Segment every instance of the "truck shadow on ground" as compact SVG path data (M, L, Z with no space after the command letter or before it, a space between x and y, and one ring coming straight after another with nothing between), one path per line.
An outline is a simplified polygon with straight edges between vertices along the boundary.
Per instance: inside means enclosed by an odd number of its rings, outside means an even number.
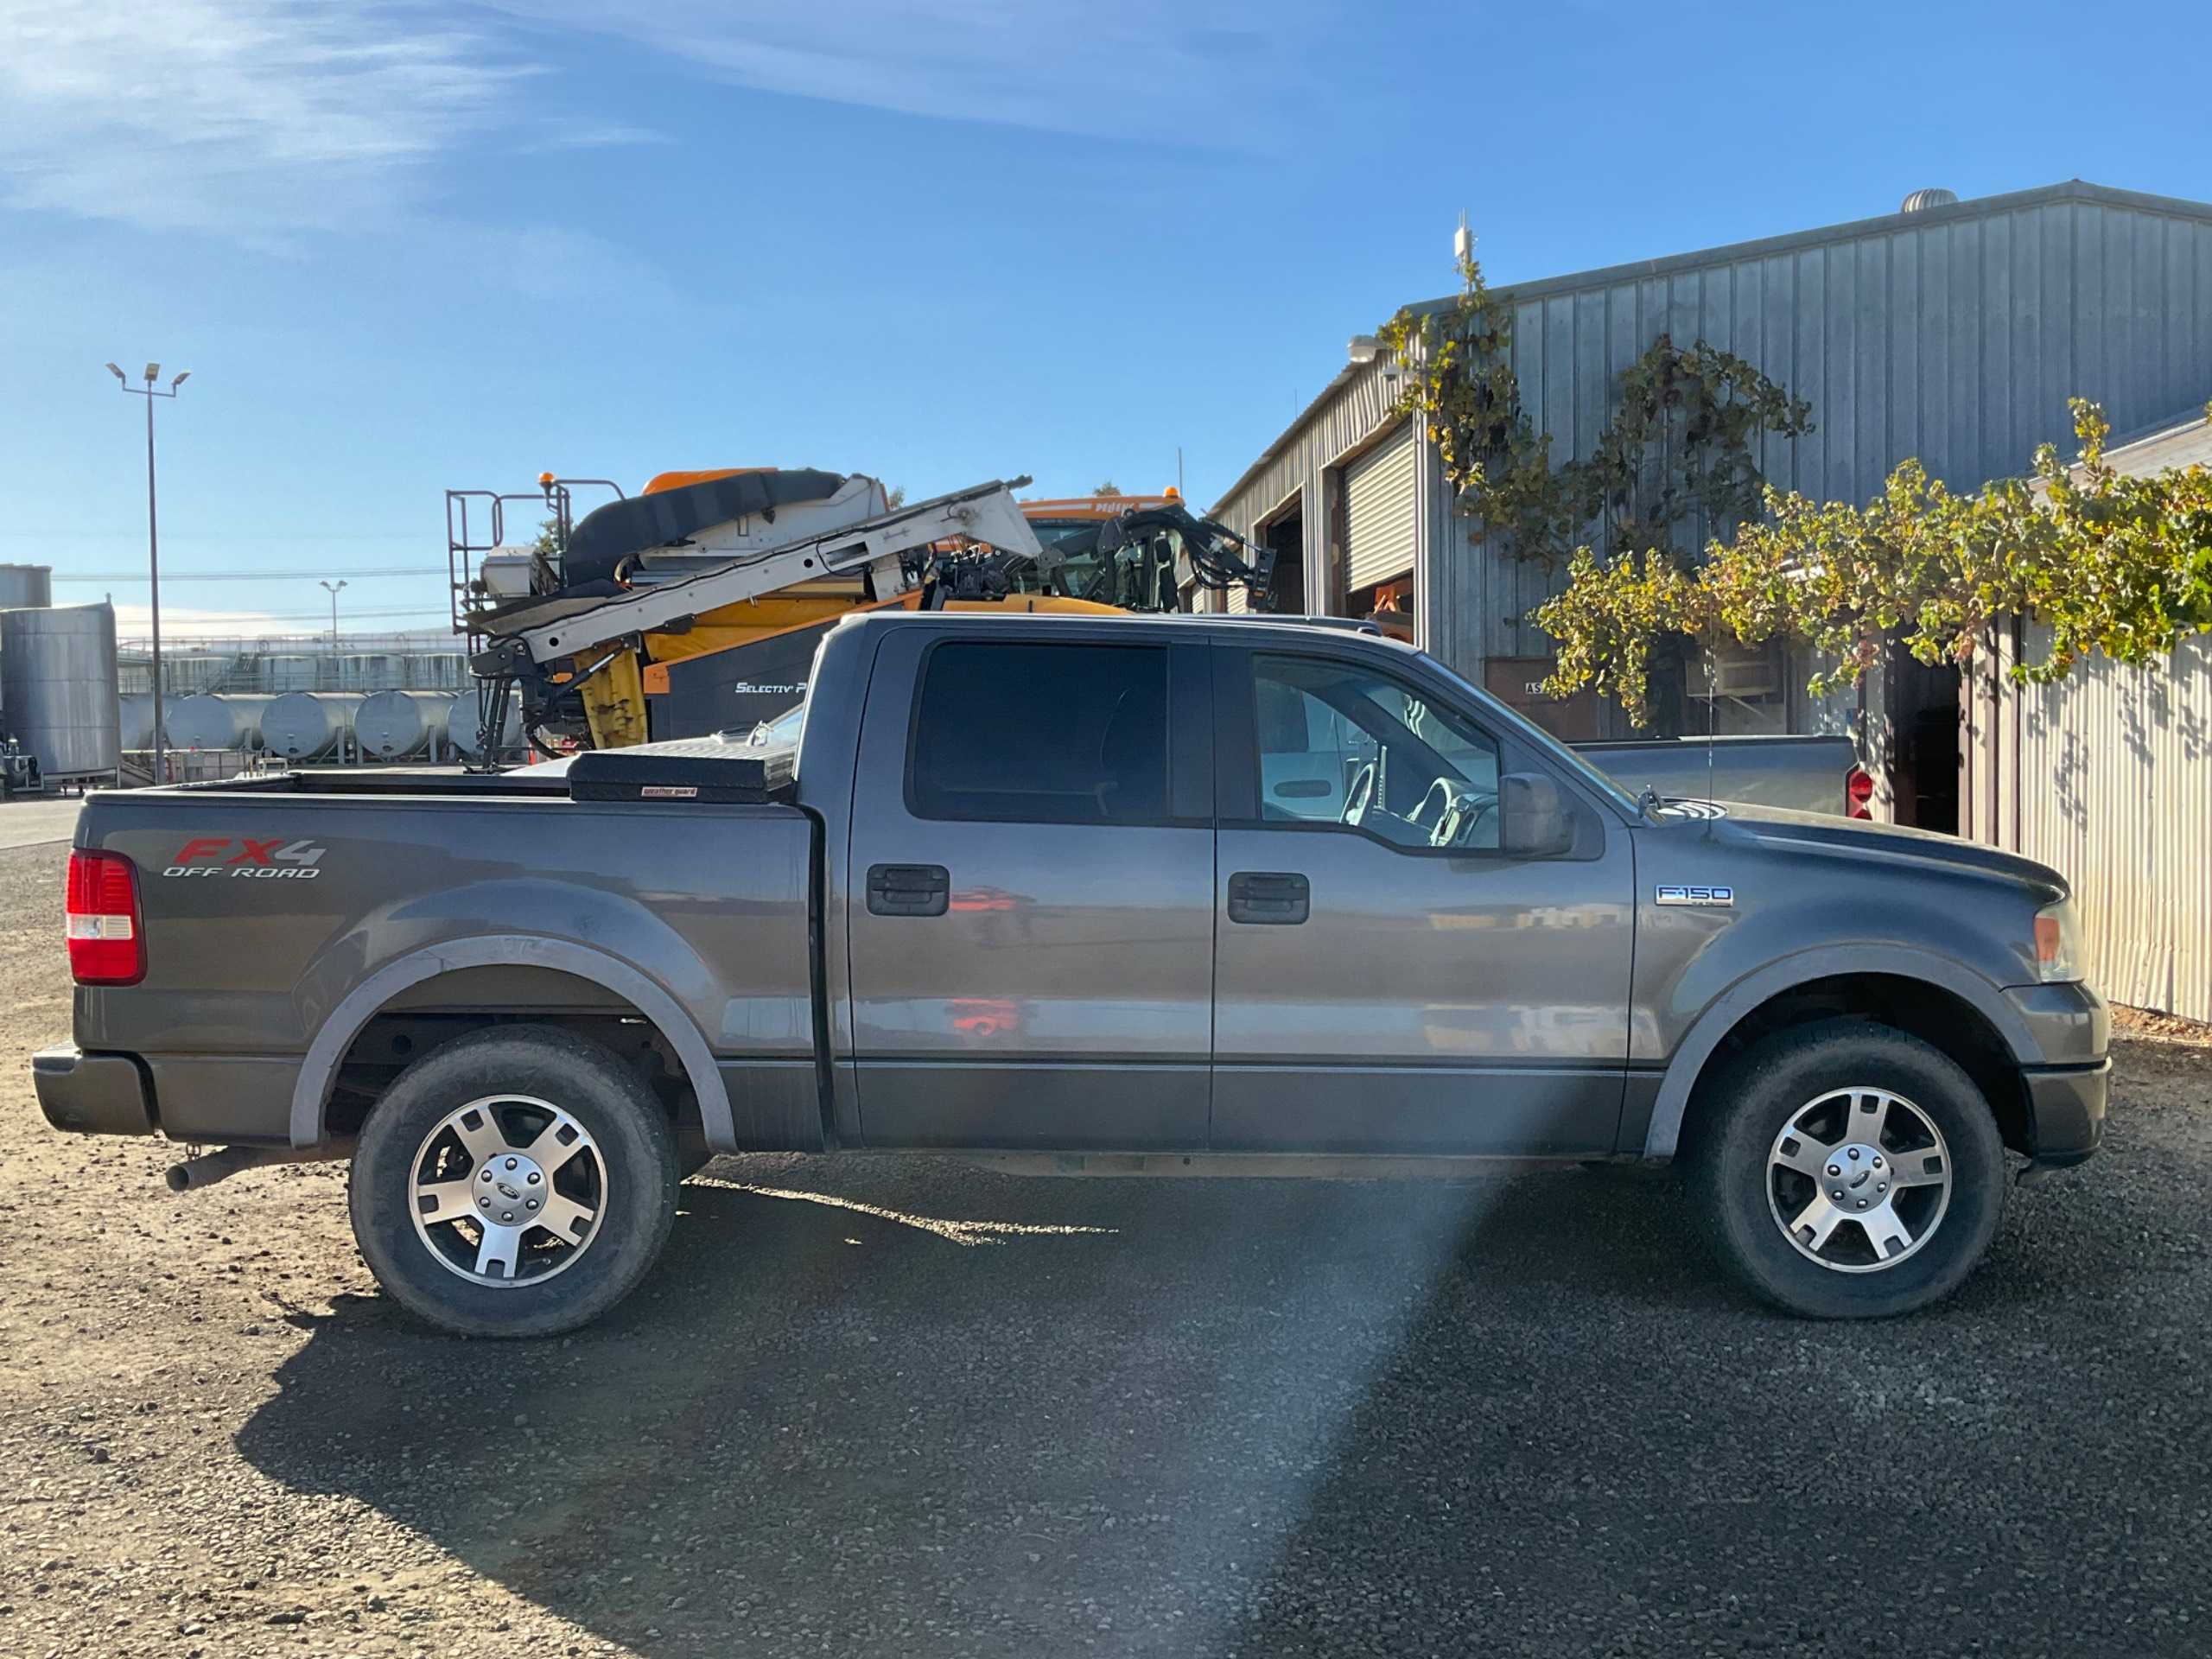
M1675 1547L1719 1551L1799 1484L1729 1488L1724 1508L1684 1510L1684 1486L1708 1496L1732 1479L1725 1443L1818 1402L1822 1432L1847 1433L1827 1332L1767 1316L1719 1285L1669 1181L1553 1174L1453 1186L1010 1180L929 1159L771 1166L725 1159L690 1186L667 1256L643 1294L599 1326L558 1342L472 1344L429 1335L378 1298L345 1298L278 1373L280 1389L237 1437L251 1464L292 1489L358 1497L548 1611L642 1653L1035 1654L1090 1647L1166 1654L1466 1647L1531 1614L1530 1585L1550 1585L1558 1637L1581 1652L1637 1624L1621 1598ZM1914 1322L1920 1360L1956 1338L1953 1323ZM1965 1323L2005 1321L1986 1294ZM1636 1518L1660 1518L1662 1536L1637 1541Z

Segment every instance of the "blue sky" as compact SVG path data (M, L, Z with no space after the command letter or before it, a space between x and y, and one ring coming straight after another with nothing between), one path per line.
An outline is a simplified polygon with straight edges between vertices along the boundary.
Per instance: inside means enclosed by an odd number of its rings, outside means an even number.
M445 486L524 487L542 468L639 484L658 469L759 461L870 472L918 494L1027 471L1046 494L1172 482L1180 444L1192 497L1208 505L1396 303L1450 289L1450 233L1465 210L1492 280L1510 281L1858 218L1931 183L1972 196L2075 177L2161 194L2212 198L2212 129L2202 3L2138 6L2111 29L2079 6L1368 5L1225 0L954 0L363 6L251 0L0 0L0 558L54 564L59 601L112 595L132 621L145 553L141 412L99 365L193 371L162 430L165 612L251 612L303 630L328 612L316 577L346 572L345 612L359 627L423 626L442 611L442 577L389 574L442 565ZM266 581L187 582L215 571L267 572Z

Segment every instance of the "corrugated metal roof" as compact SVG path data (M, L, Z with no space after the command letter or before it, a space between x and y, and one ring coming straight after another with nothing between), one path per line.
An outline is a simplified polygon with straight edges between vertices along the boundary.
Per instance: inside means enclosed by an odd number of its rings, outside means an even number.
M1907 213L1900 211L1845 223L1512 284L1491 290L1498 300L1519 303L1859 240L1879 235L1985 219L2034 207L2065 202L2087 203L2159 213L2212 225L2212 204L2098 185L2076 179L2044 187L1981 197ZM1347 365L1218 498L1211 513L1219 517L1337 397L1364 365ZM1453 304L1453 296L1413 304L1414 313L1438 313Z

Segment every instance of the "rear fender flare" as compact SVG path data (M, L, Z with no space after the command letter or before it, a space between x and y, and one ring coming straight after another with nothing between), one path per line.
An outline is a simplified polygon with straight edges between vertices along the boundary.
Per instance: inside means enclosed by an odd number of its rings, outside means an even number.
M1975 1009L1998 1034L2017 1063L2034 1064L2043 1057L2025 1021L1995 985L1961 964L1934 953L1885 946L1851 946L1808 951L1768 964L1739 980L1707 1007L1678 1045L1667 1066L1645 1135L1643 1157L1663 1160L1674 1158L1693 1089L1711 1054L1745 1017L1778 995L1817 980L1858 974L1882 975L1924 982L1952 994Z
M603 952L566 940L531 936L492 935L457 940L426 948L386 964L348 993L334 1009L312 1041L296 1080L289 1112L289 1138L294 1147L313 1147L324 1142L327 1103L340 1062L362 1029L394 996L415 985L454 969L476 967L526 965L558 970L597 984L633 1006L671 1043L698 1101L706 1139L710 1146L725 1149L734 1143L734 1116L719 1070L696 1025L670 995L636 969Z

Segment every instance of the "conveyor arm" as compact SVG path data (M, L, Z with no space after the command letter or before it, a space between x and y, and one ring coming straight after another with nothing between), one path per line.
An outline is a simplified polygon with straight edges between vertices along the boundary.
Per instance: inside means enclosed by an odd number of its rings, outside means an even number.
M950 538L965 537L1031 558L1041 572L1058 567L1061 556L1040 544L1012 493L1027 479L986 483L907 506L881 517L760 552L683 578L628 593L533 625L526 614L516 618L505 632L522 645L531 662L540 664L572 657L621 639L681 626L690 619L819 578L869 575L876 595L887 599L905 590L902 557Z

